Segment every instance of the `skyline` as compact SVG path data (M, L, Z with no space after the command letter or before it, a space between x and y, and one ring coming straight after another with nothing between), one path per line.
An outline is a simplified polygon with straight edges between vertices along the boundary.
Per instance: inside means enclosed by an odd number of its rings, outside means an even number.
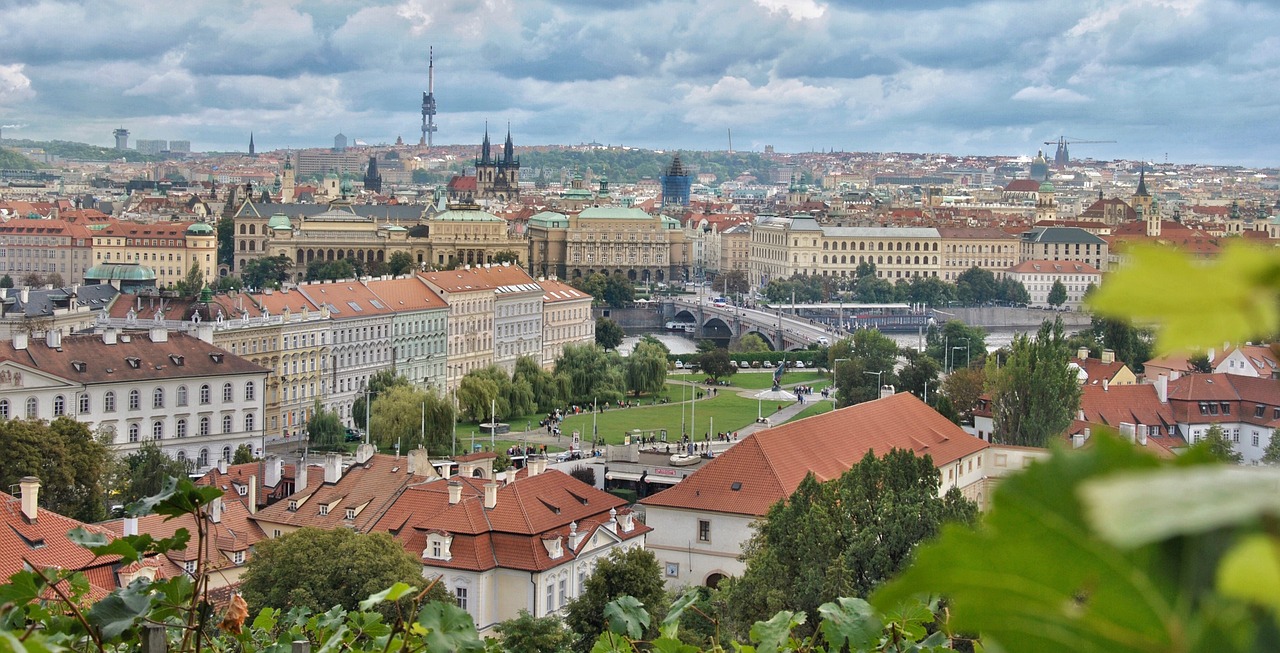
M734 150L794 152L837 150L1031 156L1060 136L1118 142L1072 146L1072 157L1275 167L1280 136L1271 119L1280 105L1280 8L1229 0L1098 0L1082 3L922 0L903 8L885 0L752 0L592 2L582 0L345 2L341 0L215 3L29 1L8 9L0 31L0 120L6 138L63 139L110 146L112 129L122 126L136 139L191 140L194 151L245 150L252 131L259 151L330 146L336 133L368 143L418 142L429 47L435 50L436 144L478 144L486 122L500 136L509 122L516 145L598 143L656 149L726 150L731 129Z

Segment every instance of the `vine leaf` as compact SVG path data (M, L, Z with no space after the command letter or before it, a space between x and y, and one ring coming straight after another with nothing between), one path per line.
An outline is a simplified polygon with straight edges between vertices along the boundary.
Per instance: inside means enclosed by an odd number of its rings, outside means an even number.
M769 620L756 622L750 630L749 635L751 640L757 644L754 650L760 653L776 653L786 650L793 629L806 622L806 615L802 612L781 611Z
M832 650L842 650L847 641L850 650L870 649L877 644L883 631L883 623L873 607L864 600L855 598L839 598L836 602L823 604L817 610L822 619L820 629Z
M1217 571L1217 587L1222 594L1267 606L1280 613L1280 543L1273 537L1261 534L1254 534L1241 539L1223 558Z
M427 630L423 638L428 652L459 652L484 651L484 646L479 638L472 618L468 612L451 603L433 602L423 607L419 613L417 623Z
M98 628L104 640L112 640L134 626L137 621L149 611L152 597L150 583L142 578L131 583L126 587L113 592L105 598L93 605L86 615L88 622Z
M640 601L633 596L623 596L605 605L604 616L611 632L625 635L633 639L638 639L642 637L645 629L650 625L650 616Z

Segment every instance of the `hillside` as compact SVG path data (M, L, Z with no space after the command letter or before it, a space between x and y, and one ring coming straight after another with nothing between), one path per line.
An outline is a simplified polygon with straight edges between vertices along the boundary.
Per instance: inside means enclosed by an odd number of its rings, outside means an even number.
M0 169L34 170L40 167L33 161L15 151L5 148L0 148Z
M22 139L5 139L8 144L22 147L39 148L50 154L67 159L93 161L115 161L122 158L130 162L156 161L157 157L141 154L133 150L118 151L113 148L102 147L81 143L56 140L52 141L37 141Z
M588 167L596 177L605 176L610 182L633 183L645 178L657 179L671 162L674 152L616 148L583 150L564 148L541 148L519 152L522 180L536 180L543 169L548 182L559 181L561 171L585 173ZM748 152L742 153L681 151L681 161L691 174L714 173L719 183L744 174L751 174L763 178L778 165L760 154Z

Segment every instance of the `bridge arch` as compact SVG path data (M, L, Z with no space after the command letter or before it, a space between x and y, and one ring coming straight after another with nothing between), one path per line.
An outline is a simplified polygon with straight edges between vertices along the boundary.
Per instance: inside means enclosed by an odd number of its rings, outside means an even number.
M753 334L761 338L769 348L772 351L777 350L771 336L767 333L757 330L750 330L741 335L743 336Z

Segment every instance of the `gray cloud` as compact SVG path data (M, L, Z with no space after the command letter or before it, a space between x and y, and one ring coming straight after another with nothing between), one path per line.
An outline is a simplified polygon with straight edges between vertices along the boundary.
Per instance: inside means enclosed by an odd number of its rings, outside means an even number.
M1025 154L1061 133L1120 141L1090 150L1104 156L1274 164L1280 133L1267 127L1280 108L1280 8L1241 0L1098 0L1089 3L995 0L608 0L230 0L31 0L9 4L0 25L0 108L4 121L24 126L5 135L110 143L110 130L122 124L143 137L188 138L200 149L242 148L251 128L262 147L323 146L340 130L369 142L415 139L429 47L435 46L441 142L477 142L487 120L501 133L509 120L518 144L600 142L662 148L723 148L730 127L738 147L773 145L782 151L821 148Z

